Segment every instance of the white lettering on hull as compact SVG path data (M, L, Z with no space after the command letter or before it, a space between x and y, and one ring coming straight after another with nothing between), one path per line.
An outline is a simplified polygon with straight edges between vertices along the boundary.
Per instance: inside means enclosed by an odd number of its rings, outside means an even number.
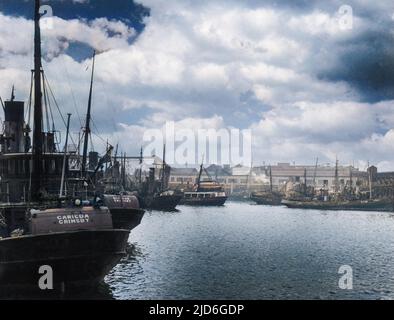
M57 219L59 224L84 224L89 222L89 215L85 214L70 214L72 215L68 215L58 216Z

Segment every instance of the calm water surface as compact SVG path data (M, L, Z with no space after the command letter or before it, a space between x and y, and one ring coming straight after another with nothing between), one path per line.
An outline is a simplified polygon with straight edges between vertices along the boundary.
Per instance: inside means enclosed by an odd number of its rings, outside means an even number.
M225 207L199 208L180 206L179 212L169 213L155 211L147 212L140 226L133 230L130 236L130 254L107 277L108 290L115 299L347 299L394 299L394 215L390 213L350 212L335 212L289 209L282 207L259 206L248 203L228 202ZM341 265L350 265L353 269L353 290L341 290L338 286L339 276L338 271Z

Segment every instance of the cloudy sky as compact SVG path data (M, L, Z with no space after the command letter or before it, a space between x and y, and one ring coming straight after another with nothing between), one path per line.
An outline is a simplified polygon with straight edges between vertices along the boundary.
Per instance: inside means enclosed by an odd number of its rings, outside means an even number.
M177 128L236 128L253 130L253 163L293 162L312 164L318 156L321 163L334 162L337 156L342 164L354 163L364 169L368 161L383 170L394 170L394 1L341 1L295 0L290 1L226 0L114 0L110 2L103 0L55 0L42 2L53 8L53 27L43 29L44 67L63 113L73 112L73 132L79 131L87 102L92 48L98 50L93 112L96 134L103 139L94 138L95 147L100 150L102 141L108 138L130 154L137 153L146 129L162 127L166 121L175 121ZM32 66L32 0L0 0L0 96L6 100L14 83L17 99L27 100L29 91L29 71ZM345 3L353 9L352 29L344 22L341 7Z

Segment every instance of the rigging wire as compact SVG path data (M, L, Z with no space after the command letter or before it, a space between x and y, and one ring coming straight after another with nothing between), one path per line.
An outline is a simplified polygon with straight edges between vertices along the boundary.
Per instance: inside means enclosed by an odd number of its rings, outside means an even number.
M122 140L120 135L118 131L117 132L117 128L115 120L113 116L114 113L112 111L109 118L113 131L114 140L117 140L118 142ZM103 96L104 94L104 99L101 100L104 100L107 106L110 104L109 101L108 95L106 94L107 90L106 89L101 81L97 81L97 86L102 88L101 89L100 92ZM115 114L117 113L116 111ZM112 100L111 101L112 103Z
M64 62L63 64L65 72L67 83L69 87L73 103L74 107L75 110L78 117L80 123L81 128L83 125L82 119L78 110L78 109L75 97L74 92L72 89L70 81L70 78L66 63L65 57L63 54L63 58Z
M50 130L49 118L48 113L49 115L48 108L49 105L48 100L48 95L47 95L43 71L41 71L42 77L42 84L44 100L45 113L45 117L47 128L47 132L51 131Z
M107 140L105 140L105 139L101 137L101 134L92 117L91 121L93 125L93 126L97 133L93 132L91 133L93 134L103 142L105 146L106 149L107 147Z
M33 70L31 73L30 89L28 102L28 106L25 117L25 121L30 127L31 115L31 110L32 100L33 82ZM27 123L26 120L26 116L27 118Z
M90 141L90 150L93 151L94 151L94 147L93 142L92 135L89 135Z
M51 87L47 78L46 75L43 75L43 77L48 87L50 93L57 109L62 120L64 125L67 126L67 124L65 119L61 111L57 101L55 97ZM71 140L74 145L76 145L74 139L70 135Z
M48 126L47 130L48 132L52 131L53 135L54 133L55 143L58 145L62 144L61 143L61 139L58 139L58 137L55 133L55 124L52 109L50 98L49 96L45 98L47 100L48 106L46 109L47 126ZM44 90L44 95L47 96L46 90L47 92L47 87L44 80L43 86ZM52 123L51 122L52 128L52 130L51 131L49 120L49 116L50 116ZM49 109L49 113L48 115L48 111Z

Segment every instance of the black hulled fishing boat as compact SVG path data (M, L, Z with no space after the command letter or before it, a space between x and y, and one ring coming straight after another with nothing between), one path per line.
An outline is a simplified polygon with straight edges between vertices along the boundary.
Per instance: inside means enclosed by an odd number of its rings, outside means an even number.
M269 190L264 190L256 192L254 192L250 195L250 199L259 205L269 205L274 206L281 205L281 203L283 196L281 193L273 190L272 173L271 165L269 168Z
M99 182L100 193L103 194L104 203L109 208L112 215L114 226L116 226L132 230L140 224L145 213L145 210L141 208L141 201L137 194L135 193L124 191L127 189L126 176L127 178L126 169L126 155L121 157L120 162L118 159L116 150L113 163L105 170L104 177Z
M86 199L91 199L98 194L103 198L104 203L108 208L112 216L114 227L117 228L132 230L140 224L145 212L141 207L139 199L135 195L124 192L124 183L126 174L125 169L125 160L121 166L122 174L120 174L120 165L115 154L114 163L105 171L103 176L97 177L98 171L103 165L112 162L112 146L107 146L106 154L98 161L96 152L90 152L88 157L89 140L91 132L91 116L95 62L95 51L93 57L88 104L84 130L83 145L83 150L81 162L81 170L76 170L73 181L73 190L79 190L78 194L85 195Z
M24 104L13 99L5 103L5 129L1 138L2 149L0 156L1 184L0 225L0 287L15 289L20 287L38 289L39 271L42 266L52 267L54 289L63 290L72 287L82 287L99 283L104 277L119 261L125 254L129 231L113 228L112 219L108 209L102 205L98 198L93 204L84 206L81 200L69 201L59 199L58 191L60 184L59 177L63 167L64 153L56 152L54 141L54 132L43 132L43 99L42 82L44 77L41 62L40 1L35 0L34 24L35 28L34 45L34 71L32 75L34 90L33 146L30 153L29 131L23 120Z
M250 199L259 205L269 205L274 206L281 205L283 195L278 192L274 192L270 190L269 191L265 191L253 192L250 197Z
M163 160L162 167L160 171L160 180L158 181L155 180L155 169L151 168L149 172L149 176L145 183L140 183L140 196L141 196L144 208L152 210L167 211L174 211L180 202L183 196L181 192L174 190L170 190L168 186L171 168L166 162L166 155L165 157L166 149L164 144L163 155ZM141 157L142 160L142 154Z
M203 164L201 164L197 180L197 184L194 186L192 191L185 191L182 199L180 204L184 205L197 206L223 206L227 200L227 196L222 185L216 181L212 179L208 172L204 169ZM209 179L202 182L202 177L203 171L205 171Z

